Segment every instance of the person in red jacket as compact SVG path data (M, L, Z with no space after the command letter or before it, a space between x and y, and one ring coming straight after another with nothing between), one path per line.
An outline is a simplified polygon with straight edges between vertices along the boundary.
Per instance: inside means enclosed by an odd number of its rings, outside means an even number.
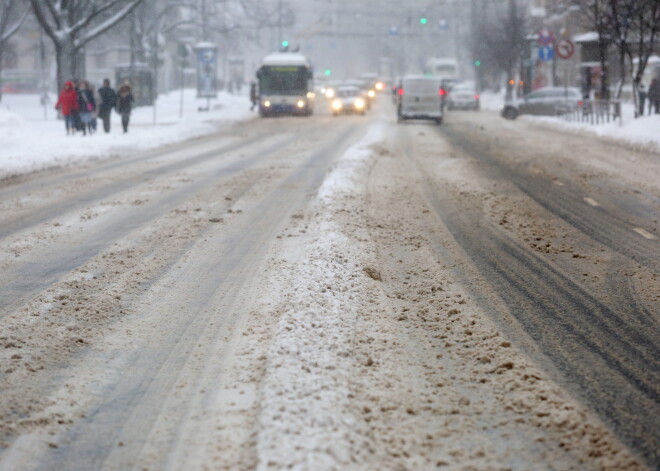
M66 81L64 87L55 106L55 110L60 109L65 121L65 123L67 134L75 135L76 129L76 116L79 111L79 105L78 94L75 89L72 81Z

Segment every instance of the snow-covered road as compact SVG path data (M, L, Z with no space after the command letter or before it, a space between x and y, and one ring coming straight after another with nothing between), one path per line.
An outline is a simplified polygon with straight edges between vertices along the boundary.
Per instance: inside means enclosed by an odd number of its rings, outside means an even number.
M451 113L440 128L424 123L396 124L390 104L384 99L370 115L333 118L323 108L315 117L246 120L207 136L147 153L131 152L103 161L16 178L0 184L0 423L0 469L218 469L222 470L643 469L657 465L659 401L658 244L659 156L545 128L532 121L505 122L494 113Z

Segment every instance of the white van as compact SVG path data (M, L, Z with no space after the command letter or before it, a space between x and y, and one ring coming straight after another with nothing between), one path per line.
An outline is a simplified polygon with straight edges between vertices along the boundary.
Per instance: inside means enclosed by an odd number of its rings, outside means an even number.
M402 78L397 89L397 112L398 122L409 119L423 119L434 120L437 124L441 123L443 118L442 95L443 91L441 87L441 82L439 78L419 75L409 75Z

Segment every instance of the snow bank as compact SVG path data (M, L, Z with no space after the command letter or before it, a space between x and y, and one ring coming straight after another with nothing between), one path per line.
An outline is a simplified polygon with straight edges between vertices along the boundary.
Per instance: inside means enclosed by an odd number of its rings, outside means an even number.
M660 151L660 115L648 115L634 119L634 105L630 103L623 103L622 108L623 119L621 124L619 121L594 125L587 123L565 121L561 118L545 116L520 116L519 119L549 126L561 130L577 134L588 134L616 140L639 148ZM499 111L504 102L504 93L496 93L485 91L481 95L481 105L484 110Z
M358 144L349 149L326 179L319 192L316 204L322 217L309 228L309 233L316 234L303 248L303 255L296 274L297 285L288 290L274 340L268 355L268 364L264 383L258 442L259 470L274 469L344 469L349 464L359 437L355 435L356 421L350 407L349 375L355 371L351 354L355 323L359 312L369 302L365 298L367 278L362 272L363 248L348 239L332 215L345 209L345 199L366 176L373 151L368 147L382 139L384 132L381 125L375 125Z
M559 118L547 117L526 117L523 119L531 119L562 130L577 134L589 134L615 140L620 141L638 148L660 151L660 115L654 115L646 116L634 119L632 115L632 110L627 114L624 107L624 114L623 123L615 122L592 125L586 123L572 122L565 121Z
M134 110L128 134L123 134L119 115L113 112L111 133L105 134L99 119L97 134L84 137L80 132L73 136L66 136L63 121L57 120L54 105L56 98L51 96L45 112L38 95L4 95L0 107L0 179L9 176L77 162L107 157L113 155L158 147L214 132L222 124L248 119L254 114L249 111L249 101L246 96L221 93L217 99L210 101L210 111L201 113L197 108L206 107L206 99L197 100L195 90L185 90L183 98L183 118L180 117L181 92L177 91L160 96L156 104L157 124L153 124L153 107L139 107Z

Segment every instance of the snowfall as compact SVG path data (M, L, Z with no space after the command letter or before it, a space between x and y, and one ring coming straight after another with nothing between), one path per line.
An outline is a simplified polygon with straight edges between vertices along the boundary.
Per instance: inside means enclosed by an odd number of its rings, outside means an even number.
M247 96L221 92L215 100L197 99L195 90L187 89L182 92L178 90L159 96L155 106L139 107L133 111L128 134L122 132L119 114L113 113L111 131L108 135L103 132L99 119L97 132L93 135L83 136L81 132L73 136L66 135L63 121L58 119L54 106L57 97L51 95L44 107L39 95L23 94L4 94L0 103L0 180L26 173L57 167L152 149L212 133L222 126L229 126L234 122L252 119L257 114L250 110ZM660 115L649 115L634 120L633 104L624 104L622 120L598 125L565 121L559 118L522 116L518 119L533 121L542 126L550 126L566 132L591 134L597 137L622 141L639 148L660 151ZM484 92L482 96L482 109L494 112L498 111L504 100L502 95Z

